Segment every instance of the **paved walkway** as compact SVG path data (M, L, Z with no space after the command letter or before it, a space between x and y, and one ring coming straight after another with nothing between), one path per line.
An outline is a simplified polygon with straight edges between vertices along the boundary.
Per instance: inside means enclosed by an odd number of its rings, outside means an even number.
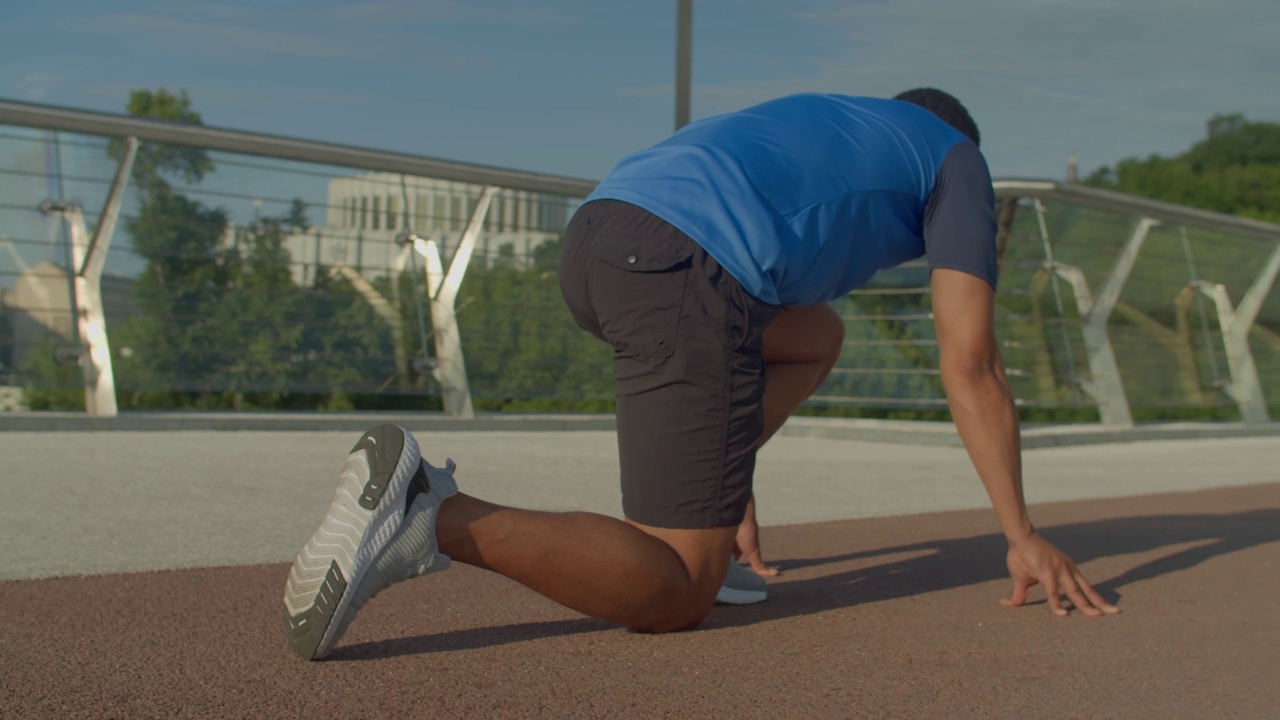
M767 552L784 570L762 606L717 609L702 630L667 636L641 636L575 615L504 579L466 566L391 588L364 610L331 663L308 664L293 658L282 641L277 612L287 561L309 535L328 502L334 474L358 432L0 432L0 609L0 717L710 717L1280 717L1275 670L1280 664L1280 439L1265 437L1050 447L1026 452L1027 493L1043 532L1069 550L1125 613L1115 618L1052 618L1043 604L1011 612L994 603L1007 589L1000 542L980 484L958 448L780 436L761 455L757 490ZM498 502L549 509L581 508L617 515L616 450L608 431L422 433L428 458L455 457L463 489Z

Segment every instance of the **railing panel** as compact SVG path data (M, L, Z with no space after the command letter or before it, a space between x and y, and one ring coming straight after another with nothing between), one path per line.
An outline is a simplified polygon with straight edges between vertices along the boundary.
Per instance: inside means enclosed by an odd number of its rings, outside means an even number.
M121 407L348 408L438 407L440 395L424 261L407 236L436 247L447 269L485 184L498 187L455 302L476 409L606 409L612 398L610 349L576 327L563 306L556 277L559 243L568 219L593 182L284 138L0 101L0 161L0 385L22 385L38 407L82 407L67 227L59 214L40 211L46 201L79 204L90 229L97 223L116 165L114 149L127 134L144 141L101 284ZM1158 222L1144 239L1106 320L1104 336L1135 417L1230 415L1237 408L1219 312L1198 288L1221 285L1229 302L1239 304L1280 239L1278 226L1075 185L1047 182L997 181L1009 233L1002 234L996 332L1019 405L1049 413L1089 412L1100 403L1098 314L1088 310L1115 270L1120 253L1145 217ZM924 261L880 273L868 286L832 304L846 321L846 346L834 373L808 404L816 407L927 410L945 407ZM1268 292L1246 340L1266 396L1280 399L1280 293Z

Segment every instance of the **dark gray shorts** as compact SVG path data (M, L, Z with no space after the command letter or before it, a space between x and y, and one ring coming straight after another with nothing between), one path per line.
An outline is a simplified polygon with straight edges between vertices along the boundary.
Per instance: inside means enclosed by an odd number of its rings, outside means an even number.
M733 526L741 522L751 491L756 451L763 432L764 362L762 332L779 310L750 296L739 283L687 235L644 209L619 201L599 200L581 207L568 225L561 262L561 286L566 303L579 325L614 347L618 429L624 516L653 527L696 529Z

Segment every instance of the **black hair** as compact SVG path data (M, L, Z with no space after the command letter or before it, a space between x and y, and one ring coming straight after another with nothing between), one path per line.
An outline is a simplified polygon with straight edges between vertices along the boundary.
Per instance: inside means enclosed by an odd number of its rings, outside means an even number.
M892 99L913 103L927 109L973 141L975 145L980 145L980 135L976 124L965 107L953 96L943 91L933 88L917 88L900 93Z

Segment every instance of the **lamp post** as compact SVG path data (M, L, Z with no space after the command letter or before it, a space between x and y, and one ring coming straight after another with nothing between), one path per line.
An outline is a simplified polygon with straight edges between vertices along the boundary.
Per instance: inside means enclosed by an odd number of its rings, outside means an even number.
M692 0L677 0L677 39L676 68L675 129L678 130L689 122L690 110L691 48Z

